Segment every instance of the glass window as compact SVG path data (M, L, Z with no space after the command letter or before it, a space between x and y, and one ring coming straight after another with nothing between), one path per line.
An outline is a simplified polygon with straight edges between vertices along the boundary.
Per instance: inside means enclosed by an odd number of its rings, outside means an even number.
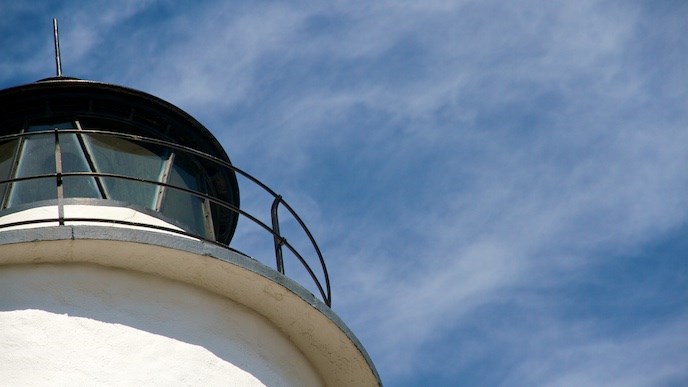
M89 135L84 137L87 147L92 158L96 169L99 173L106 173L119 174L146 180L159 181L165 159L163 150L156 147L147 148L127 140L104 135ZM153 184L122 179L106 177L102 179L108 198L114 200L119 200L149 208L155 209L158 187Z
M79 132L71 133L58 132L59 138L62 173L92 172L126 176L132 178L81 176L63 176L64 198L102 198L124 202L157 211L181 223L190 232L206 237L213 237L210 221L212 212L204 199L180 190L143 181L160 182L190 190L207 193L207 176L202 171L207 170L192 156L153 144L141 143L108 135ZM76 121L30 125L26 132L32 132L23 139L0 143L0 180L41 175L53 175L47 177L0 185L0 200L6 195L6 207L57 198L55 137L54 133L35 134L39 131L51 131L55 129L81 129ZM10 176L17 147L19 147L18 158L14 176Z
M6 142L0 144L0 181L8 180L10 178L10 174L14 160L14 156L16 151L16 147L18 143L18 140L14 140ZM5 196L5 192L9 184L9 183L0 184L0 204Z
M62 168L63 173L76 172L91 172L91 171L80 143L79 142L76 134L68 133L59 135L61 152ZM68 176L64 178L64 197L71 198L85 197L86 198L102 198L94 177L86 176Z
M55 153L54 136L51 134L39 135L26 137L19 155L19 159L15 176L18 177L25 177L46 174L51 174L55 173ZM17 182L13 184L10 189L7 207L43 200L54 199L57 195L55 177L47 177L38 179Z
M205 220L203 208L203 199L186 192L170 188L166 188L165 194L161 211L163 214L183 222L189 226L193 232L203 236L207 236L205 228ZM169 184L197 191L203 191L199 175L189 172L193 170L191 161L187 158L177 153L169 178Z

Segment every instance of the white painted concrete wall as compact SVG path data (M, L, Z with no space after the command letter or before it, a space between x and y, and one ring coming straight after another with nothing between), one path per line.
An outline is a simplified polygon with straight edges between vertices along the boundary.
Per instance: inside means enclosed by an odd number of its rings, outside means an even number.
M0 383L6 385L222 385L314 386L322 384L321 379L298 349L266 320L250 310L225 298L189 285L150 275L86 264L36 264L0 266Z

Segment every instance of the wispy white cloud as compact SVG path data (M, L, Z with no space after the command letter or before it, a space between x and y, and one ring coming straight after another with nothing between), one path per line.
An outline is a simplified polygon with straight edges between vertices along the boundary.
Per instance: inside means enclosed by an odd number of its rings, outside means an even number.
M600 335L594 322L582 322L562 324L559 320L541 324L536 332L529 332L520 338L513 337L513 347L522 347L527 355L525 360L508 375L508 379L523 385L545 385L549 386L578 385L639 386L664 385L679 385L685 381L686 375L685 367L676 359L684 359L687 354L688 343L683 333L686 328L685 315L680 315L676 320L666 324L649 324L631 334L618 337ZM533 346L533 341L538 342L537 346ZM530 343L524 342L526 337Z
M241 4L208 2L156 16L160 1L97 12L89 7L72 16L75 26L64 36L78 42L72 53L77 70L151 92L182 106L216 132L234 161L276 186L302 214L324 245L333 278L335 308L363 339L386 380L393 384L438 373L464 381L458 373L471 374L469 365L489 359L493 367L488 384L546 385L591 384L651 385L685 378L686 343L681 334L686 310L657 321L642 315L613 338L604 336L603 316L562 318L559 296L568 289L583 302L585 297L574 290L577 279L596 273L603 264L631 256L685 225L688 217L688 189L685 73L675 68L687 55L674 52L682 40L662 38L676 33L686 9L656 10L648 3L612 4L589 0L565 3L531 2L507 3L472 1L398 2ZM433 351L450 340L456 348L440 352L454 357L441 359ZM114 58L96 54L120 39ZM247 245L255 244L252 230L238 230ZM647 356L648 351L661 354L656 362ZM667 33L647 34L657 28Z

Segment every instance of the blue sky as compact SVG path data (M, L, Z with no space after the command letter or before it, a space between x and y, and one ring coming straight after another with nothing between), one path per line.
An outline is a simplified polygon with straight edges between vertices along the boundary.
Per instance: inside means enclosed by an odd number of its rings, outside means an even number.
M61 1L0 3L0 88L29 82L54 75L51 17L60 19L62 58L65 75L125 85L151 93L180 106L208 127L224 145L234 163L257 176L283 194L312 228L324 251L333 282L333 307L364 343L386 385L623 386L675 386L688 384L688 7L686 1L425 1L272 2L268 1ZM241 198L248 208L260 208L247 188ZM237 233L247 247L255 243L251 229Z

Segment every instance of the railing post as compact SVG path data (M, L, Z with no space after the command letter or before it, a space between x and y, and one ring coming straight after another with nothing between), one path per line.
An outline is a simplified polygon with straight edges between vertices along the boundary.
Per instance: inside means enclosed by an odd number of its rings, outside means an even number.
M62 162L62 158L61 147L59 139L59 133L58 128L54 128L55 154L55 160L57 199L59 225L65 225L64 216L64 206L63 202L64 194L64 190L62 172L63 174Z
M276 263L277 271L285 275L285 272L282 251L282 246L285 241L281 236L280 231L278 216L278 207L282 199L281 195L277 195L274 200L271 207L271 215L273 234L274 243L276 259Z

